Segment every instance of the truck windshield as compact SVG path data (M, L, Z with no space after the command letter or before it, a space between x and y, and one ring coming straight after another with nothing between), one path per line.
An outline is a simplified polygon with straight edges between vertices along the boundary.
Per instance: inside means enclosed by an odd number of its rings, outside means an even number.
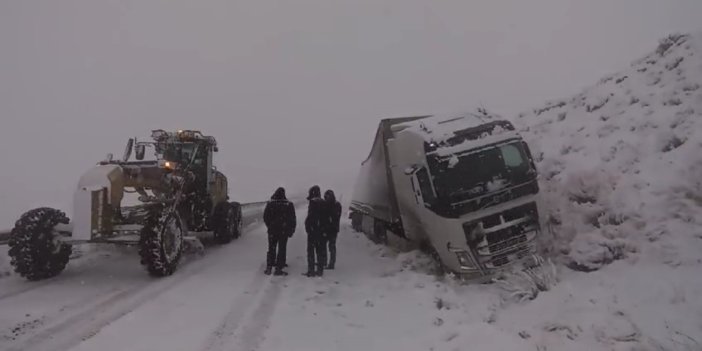
M531 163L520 141L475 151L441 158L434 156L429 157L429 164L438 198L444 203L455 204L526 182L531 180Z

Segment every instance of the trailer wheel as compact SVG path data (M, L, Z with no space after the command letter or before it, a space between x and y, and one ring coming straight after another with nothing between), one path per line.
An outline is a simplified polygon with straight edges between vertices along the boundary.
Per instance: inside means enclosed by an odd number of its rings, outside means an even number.
M140 248L139 253L141 257L141 263L145 265L150 275L160 277L171 275L176 269L184 249L184 234L185 228L179 215L176 211L164 210L159 206L150 210L144 222L144 226L141 231L140 238Z
M34 281L48 278L58 275L65 267L69 260L72 250L72 246L57 240L53 230L58 223L68 224L69 220L65 213L55 209L43 207L31 210L22 215L11 232L9 242L9 255L11 259L11 264L19 275L29 280Z

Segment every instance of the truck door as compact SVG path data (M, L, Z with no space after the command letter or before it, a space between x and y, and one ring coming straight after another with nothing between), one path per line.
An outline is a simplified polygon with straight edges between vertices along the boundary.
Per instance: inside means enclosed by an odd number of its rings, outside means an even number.
M421 167L416 170L412 175L412 185L415 196L416 201L418 205L429 208L436 202L436 198L429 174L425 167Z

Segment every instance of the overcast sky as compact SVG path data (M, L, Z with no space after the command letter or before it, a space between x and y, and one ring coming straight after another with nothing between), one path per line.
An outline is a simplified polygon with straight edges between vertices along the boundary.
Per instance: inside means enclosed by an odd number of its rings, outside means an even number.
M70 209L73 190L80 174L110 152L120 155L127 137L147 135L151 129L194 128L215 136L220 144L217 165L230 177L232 197L250 201L269 196L277 185L306 186L314 182L344 190L354 179L358 166L368 153L379 118L460 110L482 105L510 117L520 111L540 105L544 100L572 95L606 74L614 72L655 47L657 40L671 32L701 30L702 1L698 0L344 0L243 0L15 1L0 1L0 227L8 227L24 210L45 204Z

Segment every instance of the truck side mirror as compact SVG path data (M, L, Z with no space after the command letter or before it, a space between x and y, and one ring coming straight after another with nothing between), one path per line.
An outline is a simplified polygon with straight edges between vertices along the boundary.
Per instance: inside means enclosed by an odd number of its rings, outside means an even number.
M143 144L138 144L134 147L135 151L135 158L138 160L143 160L145 155L145 145Z
M123 154L122 162L127 162L129 159L131 155L133 146L135 141L134 138L130 138L128 141Z

